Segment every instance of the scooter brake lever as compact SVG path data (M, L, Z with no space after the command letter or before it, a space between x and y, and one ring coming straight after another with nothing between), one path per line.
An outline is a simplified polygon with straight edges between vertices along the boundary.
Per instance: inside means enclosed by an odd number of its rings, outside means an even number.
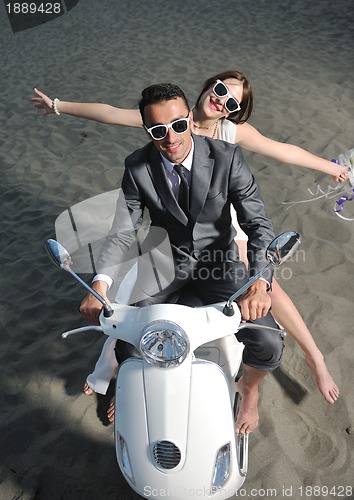
M68 331L65 332L61 334L62 339L66 339L68 336L79 333L92 330L102 332L103 330L101 326L98 326L90 325L88 326L79 328Z

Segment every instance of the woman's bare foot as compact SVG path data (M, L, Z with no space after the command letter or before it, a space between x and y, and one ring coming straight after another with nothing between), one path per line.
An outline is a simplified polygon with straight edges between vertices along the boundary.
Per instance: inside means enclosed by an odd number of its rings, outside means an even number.
M87 382L88 381L86 381L83 387L83 391L85 395L89 396L93 394L94 392L89 386Z
M324 360L322 356L315 360L309 355L306 355L305 359L307 364L313 372L315 376L318 387L325 399L329 404L333 404L338 399L339 395L339 389L328 371L327 367Z

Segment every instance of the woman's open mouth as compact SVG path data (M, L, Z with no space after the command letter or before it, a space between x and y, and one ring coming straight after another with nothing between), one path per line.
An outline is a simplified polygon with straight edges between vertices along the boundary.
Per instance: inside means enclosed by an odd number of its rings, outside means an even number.
M222 107L215 102L211 96L209 102L211 108L215 111L220 112Z

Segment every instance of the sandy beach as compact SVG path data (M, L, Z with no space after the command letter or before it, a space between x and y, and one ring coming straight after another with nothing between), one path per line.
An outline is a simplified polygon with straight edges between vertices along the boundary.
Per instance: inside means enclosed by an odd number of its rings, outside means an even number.
M124 0L108 2L83 0L61 17L32 28L13 32L4 5L0 19L1 61L0 135L1 209L0 232L0 341L0 500L106 500L139 498L126 484L116 463L112 428L105 415L113 389L105 396L86 397L82 391L83 382L93 367L104 339L96 334L82 334L65 341L59 336L65 330L84 325L77 308L85 293L73 279L52 266L45 251L44 240L55 237L55 220L64 210L84 200L119 187L125 157L146 142L144 131L105 125L68 116L43 116L30 104L34 85L50 96L69 101L104 102L123 107L135 107L143 87L161 81L170 81L181 86L193 104L205 79L221 70L239 69L251 79L255 97L255 107L250 123L273 139L295 144L329 160L354 147L354 6L352 0L307 0L230 1L219 4L202 0L141 2ZM244 155L254 173L276 232L296 229L302 236L301 253L276 276L297 306L326 359L327 365L342 394L334 405L326 404L300 349L288 335L282 365L261 385L260 426L250 437L249 469L242 496L260 498L353 498L354 478L354 332L353 328L354 200L347 202L341 218L332 210L341 194L331 177L288 165L245 151ZM345 183L346 195L350 196L350 184Z

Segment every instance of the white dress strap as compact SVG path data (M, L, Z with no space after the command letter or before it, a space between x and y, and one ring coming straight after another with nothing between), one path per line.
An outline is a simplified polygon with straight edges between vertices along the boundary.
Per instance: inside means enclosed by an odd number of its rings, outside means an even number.
M228 142L232 144L235 144L236 140L237 129L237 125L233 122L225 118L224 118L220 120L219 125L219 139Z
M237 129L237 125L229 120L225 118L220 120L219 135L219 139L234 144L236 140ZM248 238L246 234L240 227L237 218L236 212L232 206L231 209L231 213L232 223L237 233L236 236L236 241L248 241Z

